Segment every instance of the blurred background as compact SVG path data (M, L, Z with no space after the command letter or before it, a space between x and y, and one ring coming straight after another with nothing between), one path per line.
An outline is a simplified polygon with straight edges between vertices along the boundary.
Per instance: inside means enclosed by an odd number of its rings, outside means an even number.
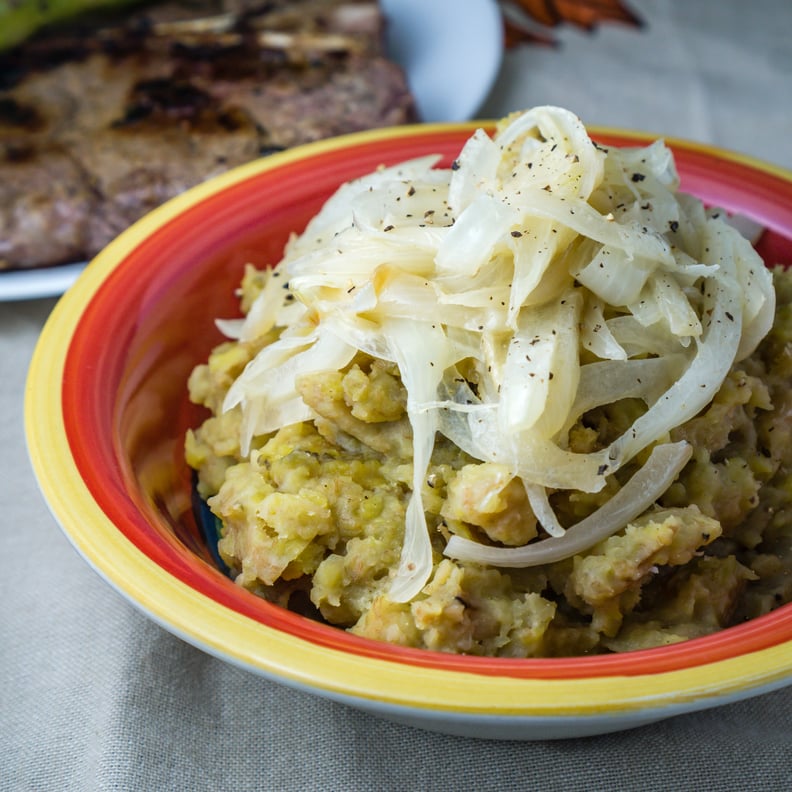
M792 5L786 0L758 0L748 3L737 0L646 0L538 3L529 1L500 3L511 30L501 71L481 111L483 115L500 115L504 110L545 103L560 104L576 111L589 124L641 129L660 135L679 136L731 148L792 169ZM549 15L537 26L540 9L554 6L558 13L554 26ZM529 31L528 39L519 35L520 29ZM535 11L534 18L526 13L526 7Z

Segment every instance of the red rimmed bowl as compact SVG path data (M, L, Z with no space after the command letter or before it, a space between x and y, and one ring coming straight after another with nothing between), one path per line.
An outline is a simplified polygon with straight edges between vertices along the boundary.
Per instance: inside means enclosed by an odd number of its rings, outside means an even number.
M449 165L475 124L404 127L338 138L282 153L237 169L180 196L143 219L99 255L57 305L43 331L31 365L26 396L26 428L32 464L50 508L74 546L106 580L162 626L204 650L251 671L398 721L449 733L509 739L547 739L605 733L771 691L792 682L792 605L716 634L667 647L610 656L526 660L471 658L407 649L362 639L278 608L237 587L215 567L192 514L190 473L183 459L183 435L203 415L187 399L186 378L220 339L213 320L237 313L235 293L245 262L263 265L277 261L290 232L299 231L342 181L414 156L439 152ZM792 174L724 151L670 139L685 190L754 221L765 229L756 246L768 261L792 264ZM643 134L596 129L594 137L606 144L639 145L651 139Z

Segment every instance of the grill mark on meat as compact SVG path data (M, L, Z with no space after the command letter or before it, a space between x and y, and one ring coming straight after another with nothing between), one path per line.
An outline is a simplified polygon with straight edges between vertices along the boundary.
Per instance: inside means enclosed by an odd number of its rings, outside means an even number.
M40 37L0 59L0 268L41 266L91 258L123 229L166 200L212 176L264 154L336 134L416 120L414 106L401 70L382 55L382 20L375 4L366 0L273 0L257 7L244 7L245 0L198 0L208 11L199 24L177 3L157 5L86 36L83 22L69 32Z
M123 117L114 120L110 125L114 128L131 125L158 115L181 119L197 119L201 112L210 108L212 104L212 96L188 82L159 78L136 83L131 89L129 103L125 108Z
M10 97L4 97L0 99L0 126L5 126L19 128L28 132L40 132L44 125L44 120L40 114L34 107L21 103Z
M165 112L180 114L186 111L191 114L211 106L211 98L208 94L189 83L162 79L156 79L137 83L133 88L132 97L137 104L153 110L161 110Z

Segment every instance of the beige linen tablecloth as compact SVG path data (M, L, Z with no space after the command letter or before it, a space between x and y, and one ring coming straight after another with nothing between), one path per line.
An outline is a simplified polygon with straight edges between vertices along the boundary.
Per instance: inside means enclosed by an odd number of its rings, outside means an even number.
M47 511L29 467L24 441L22 406L26 369L36 340L54 300L0 304L0 495L4 525L0 528L3 568L0 578L0 790L15 790L556 790L757 790L781 792L792 789L792 689L618 734L572 741L520 743L445 737L399 726L256 677L199 652L150 622L111 589L76 555ZM542 102L569 106L589 124L629 127L712 142L792 169L792 2L788 0L635 0L629 5L646 20L645 30L607 25L592 35L570 28L558 31L559 48L524 47L507 53L498 83L479 114L489 118Z

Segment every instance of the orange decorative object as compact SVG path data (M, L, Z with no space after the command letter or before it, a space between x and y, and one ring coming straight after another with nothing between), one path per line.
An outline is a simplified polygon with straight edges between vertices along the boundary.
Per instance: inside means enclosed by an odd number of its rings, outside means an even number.
M618 0L504 0L501 4L504 20L505 44L507 48L529 43L553 46L558 43L550 34L524 25L519 21L519 14L525 15L539 25L552 28L564 24L571 24L590 32L601 23L615 22L638 28L643 26L643 20Z

